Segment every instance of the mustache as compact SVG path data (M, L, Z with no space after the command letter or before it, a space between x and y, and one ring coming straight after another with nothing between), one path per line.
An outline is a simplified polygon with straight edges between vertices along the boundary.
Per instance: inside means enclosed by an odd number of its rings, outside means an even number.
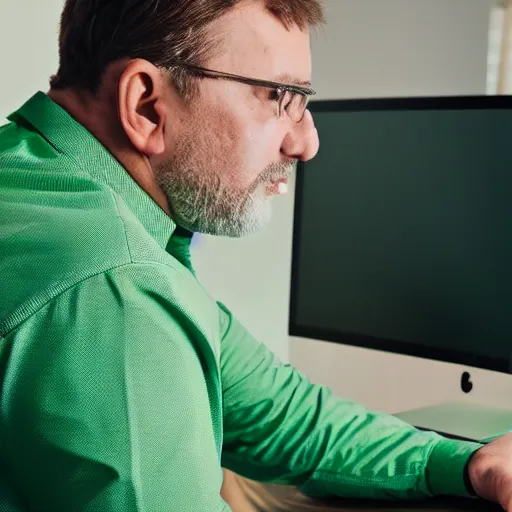
M270 182L288 178L296 168L298 162L297 158L286 162L275 164L271 164L259 175L252 187L254 191L259 185L264 184Z

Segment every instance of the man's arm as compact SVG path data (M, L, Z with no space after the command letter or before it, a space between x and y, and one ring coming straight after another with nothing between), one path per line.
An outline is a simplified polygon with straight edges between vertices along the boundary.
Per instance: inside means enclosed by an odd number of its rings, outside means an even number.
M256 341L238 322L223 305L219 305L223 330L221 361L224 407L224 439L223 466L254 480L269 481L299 486L306 494L321 496L331 495L376 498L418 498L444 494L465 496L469 493L464 483L464 468L471 455L481 445L444 439L433 433L422 432L389 415L370 412L358 404L335 397L328 388L311 384L303 375L287 365L283 365L264 345Z
M187 325L184 310L168 298L169 282L156 265L146 266L132 264L92 277L66 291L41 309L2 341L9 346L10 354L4 368L1 419L2 458L12 480L30 511L86 512L229 511L220 496L222 475L212 423L209 380L214 373L198 347L202 341Z

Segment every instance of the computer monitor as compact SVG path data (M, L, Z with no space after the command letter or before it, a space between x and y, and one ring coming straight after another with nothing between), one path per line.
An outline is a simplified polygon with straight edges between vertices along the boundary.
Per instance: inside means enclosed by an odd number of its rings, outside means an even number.
M391 412L459 400L511 407L512 372L512 97L470 97L404 98L312 102L311 109L320 139L320 153L311 161L299 164L296 181L289 327L291 363L319 382L331 385L336 392Z

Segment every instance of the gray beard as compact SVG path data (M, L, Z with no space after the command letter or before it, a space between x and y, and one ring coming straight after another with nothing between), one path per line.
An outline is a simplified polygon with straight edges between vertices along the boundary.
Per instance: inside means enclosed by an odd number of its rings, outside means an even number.
M271 204L265 190L271 181L288 177L296 163L270 165L262 172L249 189L237 190L227 187L217 174L180 169L168 164L155 169L155 175L160 186L172 207L177 224L193 232L237 238L257 233L269 223L271 215Z

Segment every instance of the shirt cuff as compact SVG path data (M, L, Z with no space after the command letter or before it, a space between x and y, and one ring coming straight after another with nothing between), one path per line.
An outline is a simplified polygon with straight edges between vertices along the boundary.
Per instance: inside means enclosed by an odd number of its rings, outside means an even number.
M426 472L427 483L431 492L435 496L455 496L470 497L474 496L470 485L467 485L467 464L474 453L484 445L479 443L460 441L448 439L441 439L437 443L432 451L427 463Z

